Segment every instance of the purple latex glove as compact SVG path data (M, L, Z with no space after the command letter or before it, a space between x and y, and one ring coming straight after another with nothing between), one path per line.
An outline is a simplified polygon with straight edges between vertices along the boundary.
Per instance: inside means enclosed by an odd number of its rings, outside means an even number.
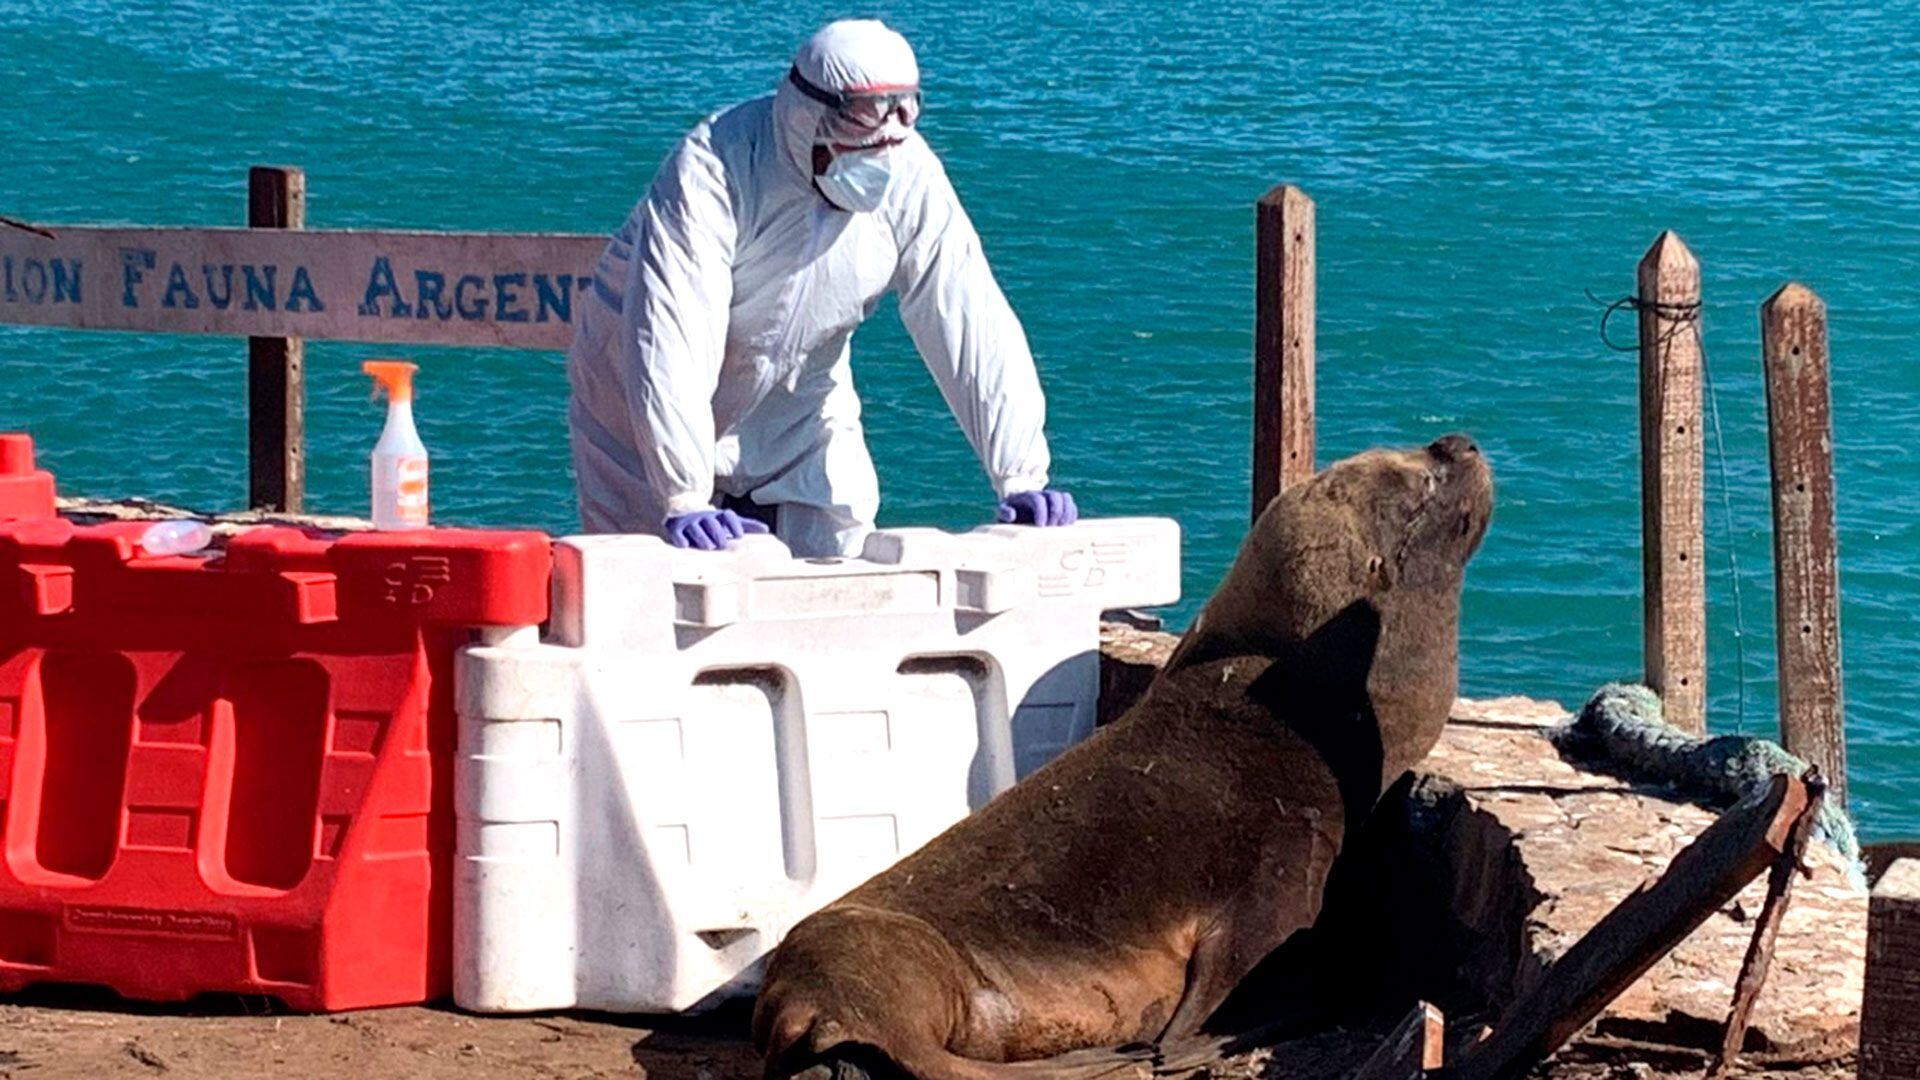
M669 517L665 524L667 539L676 547L704 550L720 550L728 548L733 541L748 533L765 533L769 531L765 524L755 519L743 517L731 510L707 509Z
M998 522L1048 526L1070 525L1078 520L1078 512L1072 496L1065 490L1049 490L1026 492L1009 495L998 504L997 515Z

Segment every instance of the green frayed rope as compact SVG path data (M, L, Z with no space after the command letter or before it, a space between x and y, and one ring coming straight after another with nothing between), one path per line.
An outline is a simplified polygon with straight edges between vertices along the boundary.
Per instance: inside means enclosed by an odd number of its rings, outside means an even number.
M1571 721L1548 734L1558 748L1573 755L1608 760L1626 777L1672 786L1685 796L1723 807L1735 803L1756 784L1782 773L1800 777L1810 766L1771 740L1739 735L1700 737L1683 732L1664 721L1662 702L1656 693L1646 686L1614 683L1601 687ZM1845 811L1831 801L1823 801L1815 821L1815 835L1841 855L1857 885L1866 883L1855 826Z

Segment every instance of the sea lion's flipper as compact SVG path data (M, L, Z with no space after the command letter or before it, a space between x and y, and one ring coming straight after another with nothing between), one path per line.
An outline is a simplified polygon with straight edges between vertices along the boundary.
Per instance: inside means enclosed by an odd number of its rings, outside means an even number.
M1146 1044L1130 1044L1125 1046L1075 1051L1045 1059L1008 1063L976 1061L949 1054L943 1056L944 1060L927 1062L913 1073L916 1080L1146 1080L1154 1076L1156 1056L1154 1048Z
M1257 871L1194 945L1180 1002L1156 1042L1165 1043L1193 1038L1249 971L1295 934L1311 926L1320 910L1331 865L1351 827L1369 811L1378 793L1381 753L1378 730L1368 698L1367 679L1381 631L1380 613L1372 603L1357 599L1301 641L1288 644L1248 687L1246 695L1320 755L1319 764L1300 764L1285 800L1277 799Z
M796 1071L786 1073L780 1080L883 1080L918 1080L915 1076L895 1063L888 1055L872 1046L859 1043L843 1043L817 1056Z
M1010 1063L977 1061L932 1048L899 1053L900 1064L892 1056L867 1045L849 1043L829 1050L806 1069L788 1074L780 1080L1146 1080L1154 1075L1155 1049L1145 1043L1077 1051L1050 1058Z
M1356 829L1367 818L1382 792L1385 750L1368 683L1382 629L1380 612L1373 603L1359 599L1325 622L1304 640L1290 645L1248 686L1248 696L1309 742L1338 779L1348 829Z
M1363 694L1383 630L1381 611L1373 601L1363 598L1352 601L1299 640L1275 643L1269 654L1273 661L1256 685L1264 684L1276 689L1284 685L1299 690L1309 690L1321 697Z
M1339 822L1329 822L1311 797L1297 805L1276 807L1281 819L1276 822L1252 880L1236 894L1233 904L1198 941L1189 962L1187 984L1171 1019L1155 1041L1162 1046L1193 1039L1240 982L1267 956L1314 923L1321 908L1329 869L1343 842L1344 828Z
M1244 955L1244 941L1247 935L1234 924L1215 928L1200 938L1189 960L1186 986L1172 1017L1156 1038L1157 1043L1194 1034L1246 972L1264 954L1264 950L1249 958Z

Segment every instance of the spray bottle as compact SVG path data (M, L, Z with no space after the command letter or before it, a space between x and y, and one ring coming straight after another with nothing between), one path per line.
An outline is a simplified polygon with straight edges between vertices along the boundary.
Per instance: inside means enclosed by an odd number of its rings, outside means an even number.
M363 371L374 378L379 389L385 389L389 402L385 426L371 457L371 518L376 529L391 530L427 528L429 513L427 452L417 433L412 414L412 377L418 365L398 360L370 360L363 363Z

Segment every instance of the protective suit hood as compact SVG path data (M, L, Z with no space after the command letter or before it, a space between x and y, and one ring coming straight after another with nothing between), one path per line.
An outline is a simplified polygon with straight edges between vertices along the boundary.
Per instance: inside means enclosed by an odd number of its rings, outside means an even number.
M823 27L803 44L793 60L793 67L812 84L835 92L919 86L920 75L914 51L904 37L877 20L840 20ZM773 108L776 137L783 155L809 185L813 179L812 148L825 137L832 110L803 94L783 73L776 90Z

